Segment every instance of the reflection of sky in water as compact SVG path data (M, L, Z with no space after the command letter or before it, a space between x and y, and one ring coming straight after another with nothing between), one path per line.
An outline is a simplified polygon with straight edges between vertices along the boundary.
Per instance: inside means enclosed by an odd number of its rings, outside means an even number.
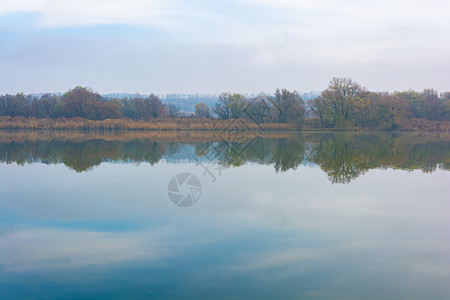
M303 167L277 175L271 166L249 165L224 170L215 183L195 164L172 165L160 162L154 166L104 163L90 172L76 173L62 165L0 165L0 293L3 298L98 298L124 297L166 299L184 298L209 299L253 298L330 299L448 299L450 275L450 241L448 188L449 172L439 171L427 175L419 171L373 170L346 185L333 185L319 168ZM166 195L167 184L171 177L182 172L193 172L203 183L203 193L199 202L191 208L181 209L171 203Z

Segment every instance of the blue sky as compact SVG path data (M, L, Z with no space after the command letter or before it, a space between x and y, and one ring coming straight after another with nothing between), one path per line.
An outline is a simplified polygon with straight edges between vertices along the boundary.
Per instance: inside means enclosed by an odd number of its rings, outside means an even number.
M161 93L170 92L271 92L278 86L301 92L324 89L333 75L350 77L373 91L433 88L443 91L449 91L450 65L450 23L448 19L450 1L438 0L393 1L381 0L377 2L324 0L311 1L275 0L192 1L172 0L127 0L84 0L72 1L50 0L0 0L0 93L31 92L62 92L79 85L88 86L102 93L119 92Z

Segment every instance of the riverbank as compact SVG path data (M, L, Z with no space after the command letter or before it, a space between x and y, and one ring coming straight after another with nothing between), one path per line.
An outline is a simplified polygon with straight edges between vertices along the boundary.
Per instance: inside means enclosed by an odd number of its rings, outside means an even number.
M193 131L222 131L226 130L235 131L293 131L298 130L297 126L293 124L270 123L258 124L245 119L235 119L225 120L200 118L184 119L159 118L146 121L142 120L120 119L91 120L80 118L41 119L35 118L13 117L3 116L0 119L0 129L32 129L55 130L82 130L105 131L142 130L159 131L174 131L178 130Z
M257 124L247 119L231 119L227 120L198 118L177 118L173 119L169 118L159 118L146 121L142 120L120 119L90 120L82 118L62 118L58 119L0 116L0 129L13 130L67 130L90 131L137 131L141 130L152 131L247 131L251 132L270 131L289 131L308 130L340 131L340 129L334 128L327 128L323 129L317 126L316 120L307 118L301 128L297 124L267 123ZM403 131L437 131L450 132L450 122L443 122L431 121L420 119L411 119L408 124L395 129ZM352 127L354 128L346 128L346 131L369 131L374 129Z

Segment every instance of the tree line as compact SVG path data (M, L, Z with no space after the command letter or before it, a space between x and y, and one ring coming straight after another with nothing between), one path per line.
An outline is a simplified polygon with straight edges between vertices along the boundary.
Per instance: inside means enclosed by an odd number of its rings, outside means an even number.
M425 89L421 92L410 90L401 92L387 93L388 92L378 93L369 91L355 82L348 78L333 78L330 83L327 89L322 92L320 96L309 102L308 105L313 115L317 117L322 128L335 128L348 129L354 127L388 130L407 128L412 119L418 119L432 121L450 121L450 92L444 92L439 95L437 91L433 89Z
M172 108L164 106L159 98L153 94L147 97L141 97L118 99L117 98L111 99L104 97L97 93L87 88L78 86L59 97L54 94L46 94L39 96L25 95L21 92L16 95L4 95L0 96L0 115L13 117L17 116L54 119L57 118L69 118L78 117L90 120L102 120L109 119L128 118L136 120L147 120L166 116L166 112Z
M121 99L104 97L88 88L78 86L62 95L48 94L36 96L19 93L15 95L0 95L0 116L47 118L53 119L78 117L93 120L117 119L148 120L162 118L193 118L246 119L258 124L271 123L294 124L300 128L305 124L309 127L316 128L345 129L361 128L385 130L408 129L415 120L435 122L450 121L450 92L439 93L433 89L426 89L421 92L411 90L391 93L370 91L348 78L333 78L319 97L305 102L297 92L277 88L273 95L262 93L256 97L248 98L238 93L222 93L213 108L201 102L196 104L194 114L182 112L173 104L165 104L154 94L144 97L139 96Z

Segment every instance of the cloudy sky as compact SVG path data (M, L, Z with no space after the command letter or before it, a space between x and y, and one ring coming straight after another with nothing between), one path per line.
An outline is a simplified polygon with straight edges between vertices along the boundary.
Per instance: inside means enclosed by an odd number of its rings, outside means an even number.
M101 93L120 92L160 93L169 92L270 92L279 87L305 92L324 89L333 76L350 77L371 90L387 91L433 87L441 91L450 90L450 0L399 0L359 1L317 0L313 1L291 0L126 0L0 0L0 94L20 92L54 92L65 91L77 85L88 86Z

